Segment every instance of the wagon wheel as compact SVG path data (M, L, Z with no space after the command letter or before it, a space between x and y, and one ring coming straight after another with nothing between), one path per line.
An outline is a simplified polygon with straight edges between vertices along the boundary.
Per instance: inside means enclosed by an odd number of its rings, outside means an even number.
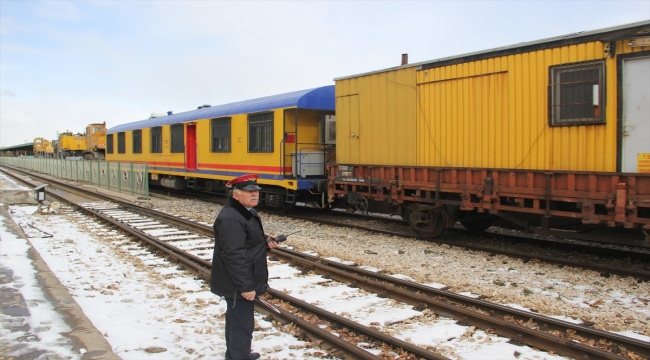
M360 196L356 198L354 203L355 205L355 209L358 211L363 212L367 212L368 210L369 205L368 201L365 197L361 196Z
M414 211L407 208L405 212L405 220L409 225L419 239L433 239L441 236L445 234L447 230L446 222L441 211L430 210L426 211Z

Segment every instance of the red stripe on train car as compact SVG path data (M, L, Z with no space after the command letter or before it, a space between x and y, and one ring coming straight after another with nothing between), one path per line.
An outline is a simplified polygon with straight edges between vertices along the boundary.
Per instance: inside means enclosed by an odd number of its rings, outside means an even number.
M186 163L182 162L152 162L148 161L146 162L148 165L159 166L169 166L184 167Z
M198 166L199 168L208 169L233 170L261 171L266 172L282 172L282 167L276 166L254 166L246 165L224 164L213 164L199 163ZM147 164L153 166L170 166L175 167L184 168L185 164L184 162L154 162L148 161ZM284 167L284 172L291 172L292 167L288 166L289 167Z
M198 167L202 168L213 169L236 170L249 170L269 172L283 172L282 167L270 166L254 166L246 165L224 164L211 164L199 163ZM284 167L284 172L289 172L293 169L290 167Z

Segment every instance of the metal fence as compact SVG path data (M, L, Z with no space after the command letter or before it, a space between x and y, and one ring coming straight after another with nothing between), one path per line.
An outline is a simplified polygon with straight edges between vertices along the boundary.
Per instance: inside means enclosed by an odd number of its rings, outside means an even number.
M0 163L27 169L50 175L56 177L85 183L121 193L149 197L148 184L148 168L146 164L132 163L114 163L105 161L71 160L44 158L10 157L0 157Z

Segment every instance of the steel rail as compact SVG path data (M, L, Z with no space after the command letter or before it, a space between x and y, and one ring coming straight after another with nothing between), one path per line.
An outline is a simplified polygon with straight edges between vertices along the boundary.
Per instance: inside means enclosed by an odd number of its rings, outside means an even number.
M591 359L626 359L613 353L577 343L569 339L546 333L545 331L557 331L565 333L567 329L576 331L576 335L597 341L601 339L606 339L611 342L617 344L617 348L631 350L647 358L650 353L650 345L642 341L585 327L544 316L515 309L414 283L335 262L284 249L280 252L274 249L273 255L284 258L295 265L299 264L324 276L388 297L414 305L418 309L429 308L437 313L458 320L461 324L477 326L482 329L494 329L497 334L508 337L518 342L571 357L582 358L586 355ZM525 322L533 319L543 331L534 330L503 319L507 316Z
M313 324L301 317L276 306L278 312L274 312L263 305L256 304L255 310L266 315L269 319L287 323L293 322L309 335L310 338L322 339L326 340L324 348L330 351L336 356L346 359L359 359L380 360L382 358L344 340L339 337L328 332ZM269 289L269 293L278 298L294 306L300 304L294 303L289 298L289 296ZM314 313L322 317L327 317L323 309L318 309Z
M86 211L118 227L123 231L144 241L150 245L179 261L197 273L205 277L209 283L211 276L211 263L197 257L169 244L152 237L91 209L81 208ZM282 310L278 309L279 311L283 311L282 316L288 321L296 323L302 330L311 335L312 339L322 340L324 345L321 347L327 350L331 349L336 350L337 356L347 359L357 359L380 360L381 358L326 331L297 316ZM262 305L258 301L255 305L255 311L268 315L277 316L277 314L268 312L266 307ZM322 309L317 313L320 317L326 315ZM282 296L277 296L286 301L288 300ZM353 329L359 331L359 325Z
M536 255L532 255L518 252L468 244L462 242L439 239L433 239L432 242L462 247L474 250L501 254L515 258L527 260L538 259L548 263L596 271L605 276L612 274L625 277L632 277L644 281L650 280L650 272L622 269L604 265L595 265L581 262L559 259L546 256ZM333 221L307 217L301 216L287 215L292 218L317 222L329 225L343 227L366 230L395 236L406 237L414 237L401 232L374 228L356 224L349 224Z
M454 302L470 302L464 306L482 308L493 306L488 311L492 317L509 315L521 319L529 319L534 318L549 330L558 328L571 329L580 332L581 336L591 338L597 341L601 338L607 338L613 342L626 343L623 348L637 352L647 357L650 353L648 344L637 340L568 323L534 314L521 311L465 297L447 292L439 291L424 286L416 291L428 291L434 294L430 296L413 297L402 290L395 288L398 284L400 287L413 286L413 283L404 282L400 285L398 280L387 277L381 281L391 281L397 285L390 286L371 280L360 278L352 281L359 285L363 284L374 287L379 290L370 290L381 294L390 291L397 299L416 305L427 304L428 306L439 307L439 311L444 315L466 322L471 319L478 326L485 329L491 326L490 317L478 316L466 310L450 309L448 303L440 304L431 300L431 296L455 297ZM517 328L516 324L509 322L501 321L503 335L522 342L548 350L552 350L563 353L544 345L544 343L553 344L564 342L568 348L576 349L577 353L569 352L563 352L568 356L582 356L593 348L565 340L559 337L553 337L540 341L530 342L529 337L534 338L536 331L523 327ZM176 221L178 225L185 227L193 227L195 231L211 236L212 229L207 226L186 221L142 207L131 204L126 205L157 217L161 216ZM594 358L611 359L622 359L612 353L596 350L605 354L596 353ZM343 282L350 282L346 275L335 269L329 269L325 274L341 276ZM320 263L329 263L329 261L314 257L310 266L316 266ZM356 268L347 269L361 274L365 271ZM377 277L378 274L367 272L365 276ZM332 262L331 267L335 265L340 268L346 266ZM303 256L302 255L290 254L294 256Z
M285 300L294 306L320 315L337 324L341 327L352 328L358 333L366 336L370 338L377 339L384 342L398 347L426 359L441 360L447 358L399 339L393 337L377 330L359 324L346 318L324 310L313 305L273 289L269 289L269 293L275 297Z
M599 246L601 243L597 242L593 245L573 242L564 242L555 240L535 238L489 232L484 232L480 235L513 242L522 242L545 246L562 250L571 250L603 256L636 259L643 261L650 261L650 253ZM461 246L469 249L492 252L527 260L535 258L551 263L597 271L606 277L612 274L623 276L631 276L645 281L650 280L650 272L627 271L603 265L593 265L565 260L564 261L549 257L541 258L540 256L477 245L467 244L462 242L438 238L428 240L432 242L456 246ZM306 216L284 214L285 216L303 220L316 221L337 226L348 226L403 237L415 237L409 234L358 225L344 224L332 221L317 219ZM328 215L337 216L352 217L370 221L381 221L393 223L404 224L403 220L392 218L336 211L331 211ZM192 191L189 195L178 190L168 189L167 194L185 198L200 199L201 192ZM473 233L465 229L452 227L448 230L466 235ZM209 202L219 203L222 198L213 193L207 193L211 195ZM309 211L318 211L319 215L322 214L322 210L302 206L303 213Z
M539 332L507 321L491 318L510 316L524 322L532 318L540 324L540 328L549 331L560 331L565 333L568 328L576 331L576 335L591 339L598 340L605 338L624 345L621 347L643 354L648 354L648 346L640 341L622 336L580 326L559 320L459 295L396 279L323 259L311 257L313 261L307 265L318 267L318 263L326 263L333 267L338 267L350 271L364 274L367 280L361 279L351 280L345 276L341 276L341 281L359 284L373 284L366 277L376 277L394 283L393 289L378 283L374 287L368 286L367 290L386 295L399 300L418 306L425 304L435 309L438 313L484 329L500 326L503 330L500 335L512 338L516 341L568 356L583 356L591 351L597 350L590 358L599 359L624 359L609 352L599 350L590 346L578 345L571 340L567 340L553 335L542 336L540 340L535 340ZM208 236L212 236L212 229L204 225L192 223L163 213L134 205L127 205L144 212L151 216L160 217L173 221L180 226L189 227L193 230ZM447 304L440 304L429 299L436 297L444 296L450 298L466 307L474 307L489 313L491 317L475 316L475 312L464 309L459 311L455 308L449 308ZM429 296L417 298L394 288L398 286L414 288L411 292L430 292ZM285 252L294 256L292 260L296 261L304 255L286 250L275 249L273 253L280 253ZM323 273L327 276L332 276L334 272L330 269ZM558 344L573 350L558 350ZM385 293L389 290L393 290L390 295ZM282 293L275 295L281 297ZM491 320L496 321L494 325Z
M636 247L646 251L637 251L601 246L601 243L586 244L584 240L578 240L584 243L576 243L574 238L571 242L565 242L556 240L515 235L503 234L486 231L479 234L481 236L504 240L515 243L528 243L541 246L563 250L571 250L598 255L605 255L609 257L614 257L636 259L643 261L650 261L650 253L646 247ZM327 215L347 217L353 217L365 220L369 220L380 221L405 225L404 221L398 219L353 213L349 213L338 211L331 211ZM464 235L477 235L463 228L451 227L449 231ZM452 241L437 238L427 240L427 241L454 245L458 245ZM293 217L304 220L320 221L308 216L287 214L286 216ZM319 216L323 211L312 208L304 207L302 212L318 211ZM408 234L402 233L391 233L389 234L409 237L415 237ZM381 232L382 230L368 228L366 229ZM472 245L464 245L460 242L461 246L474 246ZM336 221L332 224L339 224ZM499 248L492 251L499 251Z
M596 242L592 245L583 243L569 242L547 239L497 233L486 231L480 235L513 242L523 242L565 250L571 249L575 251L588 253L603 256L636 259L643 261L650 261L650 253L600 246L601 243ZM172 189L156 190L155 192L179 197L205 200L216 203L220 203L224 196L217 193L205 192L189 189L190 193ZM336 216L353 217L365 220L383 221L393 223L404 224L403 220L393 218L336 211L330 211L329 215ZM476 250L502 253L503 250L441 239L432 239L428 241L457 246L462 246ZM605 276L612 274L640 277L646 280L650 273L635 275L629 275L615 268L608 267L604 266L593 266L589 269L601 272ZM535 258L535 256L514 252L502 254L521 258ZM451 227L449 231L467 235L472 233L465 229ZM312 218L297 215L285 214L285 216L306 220L319 221ZM322 210L309 207L301 207L303 213L307 211L317 211L320 216ZM390 231L386 234L409 237L415 237L408 234ZM383 230L367 227L361 229L379 232L385 232ZM581 267L587 269L587 267L569 264L568 266ZM332 225L341 225L335 222L331 223L324 221ZM203 195L208 194L211 196L206 199Z
M210 280L211 263L197 257L135 229L128 226L121 222L92 209L87 208L73 201L62 195L49 192L49 196L71 204L92 215L143 241L158 250L179 261L192 270ZM299 327L313 338L323 341L321 348L333 350L339 356L346 359L357 359L380 360L383 359L322 329L298 316L278 308L284 320L296 323ZM342 324L360 334L374 334L374 330L362 325L337 316L320 308L309 305L280 292L271 289L270 293L274 296L297 307L307 309L321 317L326 318L338 324ZM447 358L420 348L393 337L380 333L381 337L368 336L386 342L393 346L400 347L407 351L411 350L427 359L442 360ZM124 204L123 208L136 208L153 217L161 217L166 219L172 216L132 204ZM92 196L117 202L122 204L123 200L113 198L104 194L92 193L86 190L75 189L79 192L87 192ZM256 311L275 317L278 313L272 313L258 301L255 306ZM8 175L33 187L37 186L3 170ZM175 218L175 224L198 225ZM199 226L203 231L206 226Z

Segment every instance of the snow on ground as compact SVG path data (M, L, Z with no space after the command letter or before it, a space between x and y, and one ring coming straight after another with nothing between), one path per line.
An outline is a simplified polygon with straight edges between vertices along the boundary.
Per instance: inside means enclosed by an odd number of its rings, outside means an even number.
M273 261L269 265L270 287L367 326L374 327L400 339L427 348L434 348L444 356L454 359L562 359L562 357L535 350L525 346L518 346L507 343L508 339L485 333L472 327L457 325L455 320L436 316L431 310L417 311L410 306L391 299L381 298L376 295L357 288L351 288L316 275L295 276L300 272L288 265ZM409 278L405 276L395 276L399 278Z
M3 325L0 329L0 336L3 342L10 343L23 342L28 345L12 354L14 358L34 351L34 349L42 348L45 356L52 358L56 356L63 358L71 358L77 356L72 350L67 339L62 334L71 330L59 313L56 312L48 301L35 276L36 272L27 256L29 245L26 241L7 231L4 227L0 225L0 257L1 263L0 268L2 272L11 271L13 275L13 282L0 284L0 290L3 294L10 293L20 293L25 300L30 316L13 316L0 313L0 321ZM33 329L33 334L14 330L23 327L27 324L29 329ZM0 216L0 224L5 223L6 217ZM33 342L38 337L38 343Z
M93 323L106 338L118 355L125 359L179 359L222 358L225 350L223 338L223 317L225 302L210 293L202 282L194 279L192 274L181 271L164 259L160 259L138 244L87 217L75 213L52 215L34 214L36 206L10 206L11 215L29 237L29 243L37 250ZM507 340L435 315L428 310L420 312L408 306L310 274L304 275L284 264L272 260L269 264L271 276L270 285L295 297L315 304L333 312L387 332L401 339L427 347L434 347L446 356L456 359L556 359L560 357L507 343ZM253 351L263 352L263 359L319 359L316 349L276 329L259 314L256 318L257 328L254 336ZM2 245L0 249L4 266L21 275L23 284L33 277L27 257L10 254L4 245L10 241L19 245L11 246L11 251L26 252L27 242L2 230ZM43 338L53 340L41 342L37 345L54 352L64 327L56 319L56 313L43 315L53 325L43 328ZM9 285L22 293L30 307L40 297L15 283ZM4 262L9 255L17 261ZM303 251L317 257L315 251ZM65 353L68 358L79 355ZM45 232L54 236L45 238ZM396 277L411 278L405 274ZM431 283L437 287L446 285Z
M23 229L29 238L29 242L40 254L97 329L104 335L116 354L125 359L173 359L222 358L225 351L223 329L225 302L205 289L201 281L193 279L193 275L177 271L170 274L170 267L150 267L134 256L123 252L126 248L133 253L147 253L147 250L85 217L77 215L76 220L87 224L79 226L71 215L34 215L36 206L10 206L12 217ZM36 284L35 271L26 255L28 243L2 228L0 252L3 266L20 275L20 282L3 285L17 289L26 300L29 310L39 322L31 327L39 329L40 342L33 345L67 358L79 358L80 354L74 354L61 345L67 340L60 333L70 331L54 311L38 306L44 296ZM267 358L318 358L310 354L316 350L305 348L305 343L287 334L275 330L261 315L256 315L256 338L265 333L272 340L254 341L253 351L267 350ZM44 232L50 233L54 237L43 237ZM32 224L41 232L27 225ZM4 339L10 335L1 333Z
M23 228L30 241L96 327L105 337L118 355L125 359L172 359L221 358L226 350L223 335L223 316L226 303L208 291L202 282L172 267L164 266L167 261L155 258L144 248L89 218L78 214L43 215L35 214L36 206L11 206L10 211L14 220ZM459 359L497 358L502 359L536 359L554 359L559 357L504 343L507 339L500 338L457 325L449 319L419 322L432 315L416 311L408 306L396 306L394 301L338 284L333 284L319 276L301 276L298 271L278 262L270 262L271 286L370 326L390 327L400 323L400 330L388 330L398 337L425 346L438 346L448 356ZM275 329L258 314L253 350L263 353L266 359L315 359L314 350L292 336ZM34 278L28 258L18 255L26 252L28 242L2 230L2 254L14 260L3 264L23 276L23 282ZM42 340L38 345L49 351L57 351L66 358L76 358L80 356L60 346L62 332L68 330L54 311L38 318L48 320L50 328L42 328ZM18 288L30 304L43 296L32 294L33 286ZM47 232L54 237L43 237ZM151 267L147 262L160 265Z

